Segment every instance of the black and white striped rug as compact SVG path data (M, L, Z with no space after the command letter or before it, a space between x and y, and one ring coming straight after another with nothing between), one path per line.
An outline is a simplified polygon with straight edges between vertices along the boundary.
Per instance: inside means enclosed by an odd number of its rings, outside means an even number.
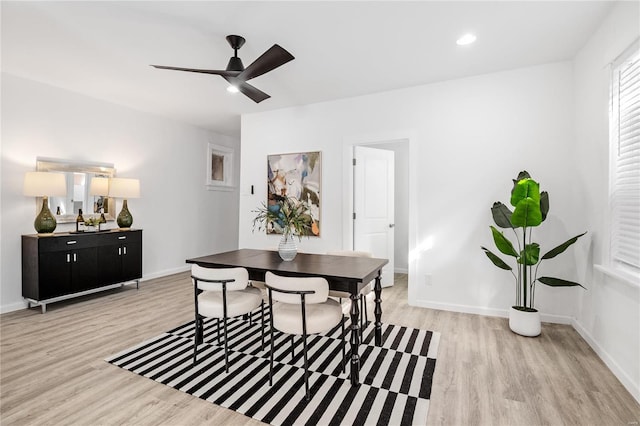
M261 351L260 321L258 313L253 324L241 319L228 320L230 373L224 372L224 347L218 345L215 320L205 320L204 344L198 347L198 365L192 364L194 326L190 322L107 358L109 363L258 420L272 425L425 425L440 334L435 332L386 324L382 324L383 342L381 348L374 345L374 328L370 321L365 329L363 343L360 347L360 386L352 387L349 378L350 364L346 364L346 373L341 372L340 326L323 335L308 336L309 382L312 400L305 401L302 343L299 338L295 338L295 355L292 361L290 337L274 331L274 378L272 388L268 384L269 364L269 344L268 319L265 326L265 350ZM347 328L347 359L350 359L349 340L350 333ZM350 326L347 318L345 327Z

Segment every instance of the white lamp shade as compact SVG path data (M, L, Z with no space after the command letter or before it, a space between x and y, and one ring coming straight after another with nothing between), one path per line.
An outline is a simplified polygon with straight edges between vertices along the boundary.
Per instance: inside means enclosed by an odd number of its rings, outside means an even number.
M90 182L89 195L101 196L105 196L109 194L109 178L103 177L93 177Z
M111 178L109 184L109 196L127 199L140 197L140 184L138 179L124 178Z
M25 196L33 196L38 197L47 196L66 197L67 191L65 176L61 173L43 172L27 172L25 176L24 183L23 192Z

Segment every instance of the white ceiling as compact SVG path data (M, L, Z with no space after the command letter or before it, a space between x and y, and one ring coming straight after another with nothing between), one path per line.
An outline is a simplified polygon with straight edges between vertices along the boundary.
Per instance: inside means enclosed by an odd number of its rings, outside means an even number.
M509 69L571 59L614 5L611 1L465 2L339 2L139 1L21 2L1 1L2 26L1 31L2 71L230 135L239 136L241 114L332 100ZM226 82L219 76L153 69L149 64L224 70L232 51L224 38L229 34L240 34L248 40L238 53L246 66L276 42L293 54L296 59L269 73L252 80L251 84L273 96L258 105L241 94L231 94L226 91ZM461 47L454 43L459 36L471 30L479 37L474 45Z

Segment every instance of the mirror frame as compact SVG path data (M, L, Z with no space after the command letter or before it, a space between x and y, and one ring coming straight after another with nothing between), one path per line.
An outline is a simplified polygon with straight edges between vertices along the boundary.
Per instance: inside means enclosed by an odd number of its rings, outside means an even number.
M64 172L79 173L92 173L96 175L106 176L110 178L115 176L115 170L114 165L110 163L90 162L39 157L38 157L36 159L36 171ZM109 221L114 221L115 200L113 197L105 197L108 208L108 213L105 213L105 218ZM55 215L57 223L71 223L76 221L76 214L67 214L65 215ZM42 197L36 197L36 208L38 214L42 204ZM98 216L98 214L92 212L82 216L89 217Z

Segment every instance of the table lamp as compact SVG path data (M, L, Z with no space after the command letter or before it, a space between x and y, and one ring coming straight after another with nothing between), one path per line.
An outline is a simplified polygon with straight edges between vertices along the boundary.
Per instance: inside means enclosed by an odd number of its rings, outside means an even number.
M42 209L35 219L34 226L38 233L52 233L55 229L57 225L55 217L51 212L48 205L48 196L66 197L67 190L65 176L59 173L43 172L27 172L24 181L23 192L25 196L43 197Z
M133 222L133 218L128 209L127 203L127 199L132 198L140 198L140 185L138 179L124 178L111 178L109 182L109 197L123 198L123 204L121 212L117 215L117 223L119 227L125 229L130 228Z
M105 205L108 201L107 197L109 194L109 178L105 177L93 177L91 180L89 190L89 195L102 197L102 208L95 212L100 214L100 219L102 223L106 223L106 219L104 215L105 209L104 210Z

